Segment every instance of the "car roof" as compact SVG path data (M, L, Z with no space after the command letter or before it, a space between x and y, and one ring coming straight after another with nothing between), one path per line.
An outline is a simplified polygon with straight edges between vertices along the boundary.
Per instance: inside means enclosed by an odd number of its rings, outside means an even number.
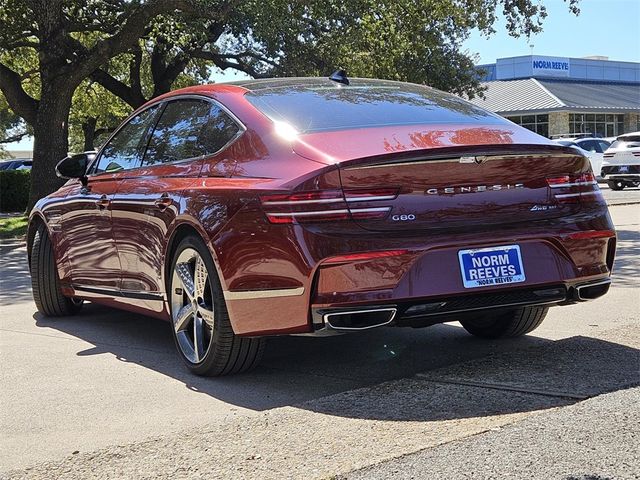
M270 89L292 88L312 88L332 86L339 88L346 88L343 84L333 81L326 77L288 77L284 78L252 79L225 83L228 85L234 85L242 87L250 91L258 91ZM408 82L402 82L387 80L364 78L349 78L349 87L399 86Z
M587 141L600 141L611 144L611 142L605 138L597 137L587 137L585 138L580 138L573 140L577 143L579 143Z
M176 95L192 93L214 93L219 92L238 93L257 92L269 90L284 89L290 88L294 89L307 88L311 89L333 87L338 88L361 87L392 87L390 86L415 85L425 88L432 88L425 85L413 84L406 82L365 78L349 78L350 83L349 87L331 80L327 77L285 77L281 78L250 79L237 81L209 84L192 86L172 91L153 100L170 97Z
M628 137L636 137L640 136L640 131L636 131L638 132L629 132L618 136L617 139L618 140L623 140Z

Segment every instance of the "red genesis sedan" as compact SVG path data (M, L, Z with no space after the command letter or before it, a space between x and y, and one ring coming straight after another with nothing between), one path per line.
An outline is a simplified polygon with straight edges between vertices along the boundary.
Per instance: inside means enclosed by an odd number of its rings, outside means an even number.
M158 97L134 112L98 151L72 155L58 163L57 174L70 180L56 192L38 202L30 217L28 249L34 297L38 310L48 317L75 314L86 300L171 321L178 353L192 372L204 375L222 375L249 370L259 362L266 336L287 334L326 335L389 326L422 327L457 319L469 333L483 338L512 337L529 333L541 323L549 308L598 298L608 291L617 236L587 158L454 96L420 85L335 75L331 78L283 78L191 87Z

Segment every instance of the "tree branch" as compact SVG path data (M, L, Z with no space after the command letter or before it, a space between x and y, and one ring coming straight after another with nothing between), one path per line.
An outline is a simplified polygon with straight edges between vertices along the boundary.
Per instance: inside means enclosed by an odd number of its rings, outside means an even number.
M260 61L276 66L277 64L271 61L262 58L255 54L248 52L237 54L220 54L208 51L200 50L195 50L190 53L192 57L211 61L215 65L222 70L229 68L235 69L246 73L254 78L267 78L269 75L259 71L252 65L243 60L243 58L248 56Z
M26 93L22 86L20 75L9 68L5 65L0 63L0 89L5 96L9 105L13 111L31 125L35 124L39 102Z
M138 43L133 49L133 58L129 66L129 74L132 94L136 101L145 101L142 91L141 71L142 59L142 49Z
M145 3L135 6L122 25L119 32L98 43L75 59L69 69L69 74L83 79L103 64L110 58L126 51L134 45L143 34L149 22L158 15L179 9L184 13L192 13L202 16L202 11L197 0L150 0ZM236 1L229 1L219 9L220 14L225 15Z
M116 96L120 98L132 107L137 108L146 102L146 100L142 95L142 91L137 91L114 77L107 72L101 69L96 69L90 76L91 80L95 81Z
M6 144L16 142L22 140L22 138L30 134L30 132L28 131L23 131L23 132L16 134L10 136L3 139L0 139L0 144Z

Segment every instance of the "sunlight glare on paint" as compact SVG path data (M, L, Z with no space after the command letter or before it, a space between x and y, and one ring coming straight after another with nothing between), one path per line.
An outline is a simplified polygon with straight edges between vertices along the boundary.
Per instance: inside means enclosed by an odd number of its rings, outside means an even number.
M275 131L277 135L284 139L288 141L292 141L296 139L298 135L298 131L294 127L287 123L282 121L274 121Z

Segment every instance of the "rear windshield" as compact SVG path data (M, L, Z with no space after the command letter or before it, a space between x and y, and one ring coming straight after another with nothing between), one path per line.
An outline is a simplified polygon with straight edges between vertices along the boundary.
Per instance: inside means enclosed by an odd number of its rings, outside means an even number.
M609 149L616 149L635 148L640 147L640 137L625 137L615 141L610 145Z
M302 133L308 133L322 131L418 124L449 123L504 123L503 119L455 96L417 85L386 82L380 85L352 86L289 86L259 90L247 93L246 97L250 103L272 120L286 122Z
M626 136L618 137L618 141L625 142L631 142L636 143L640 142L640 135L624 135Z

